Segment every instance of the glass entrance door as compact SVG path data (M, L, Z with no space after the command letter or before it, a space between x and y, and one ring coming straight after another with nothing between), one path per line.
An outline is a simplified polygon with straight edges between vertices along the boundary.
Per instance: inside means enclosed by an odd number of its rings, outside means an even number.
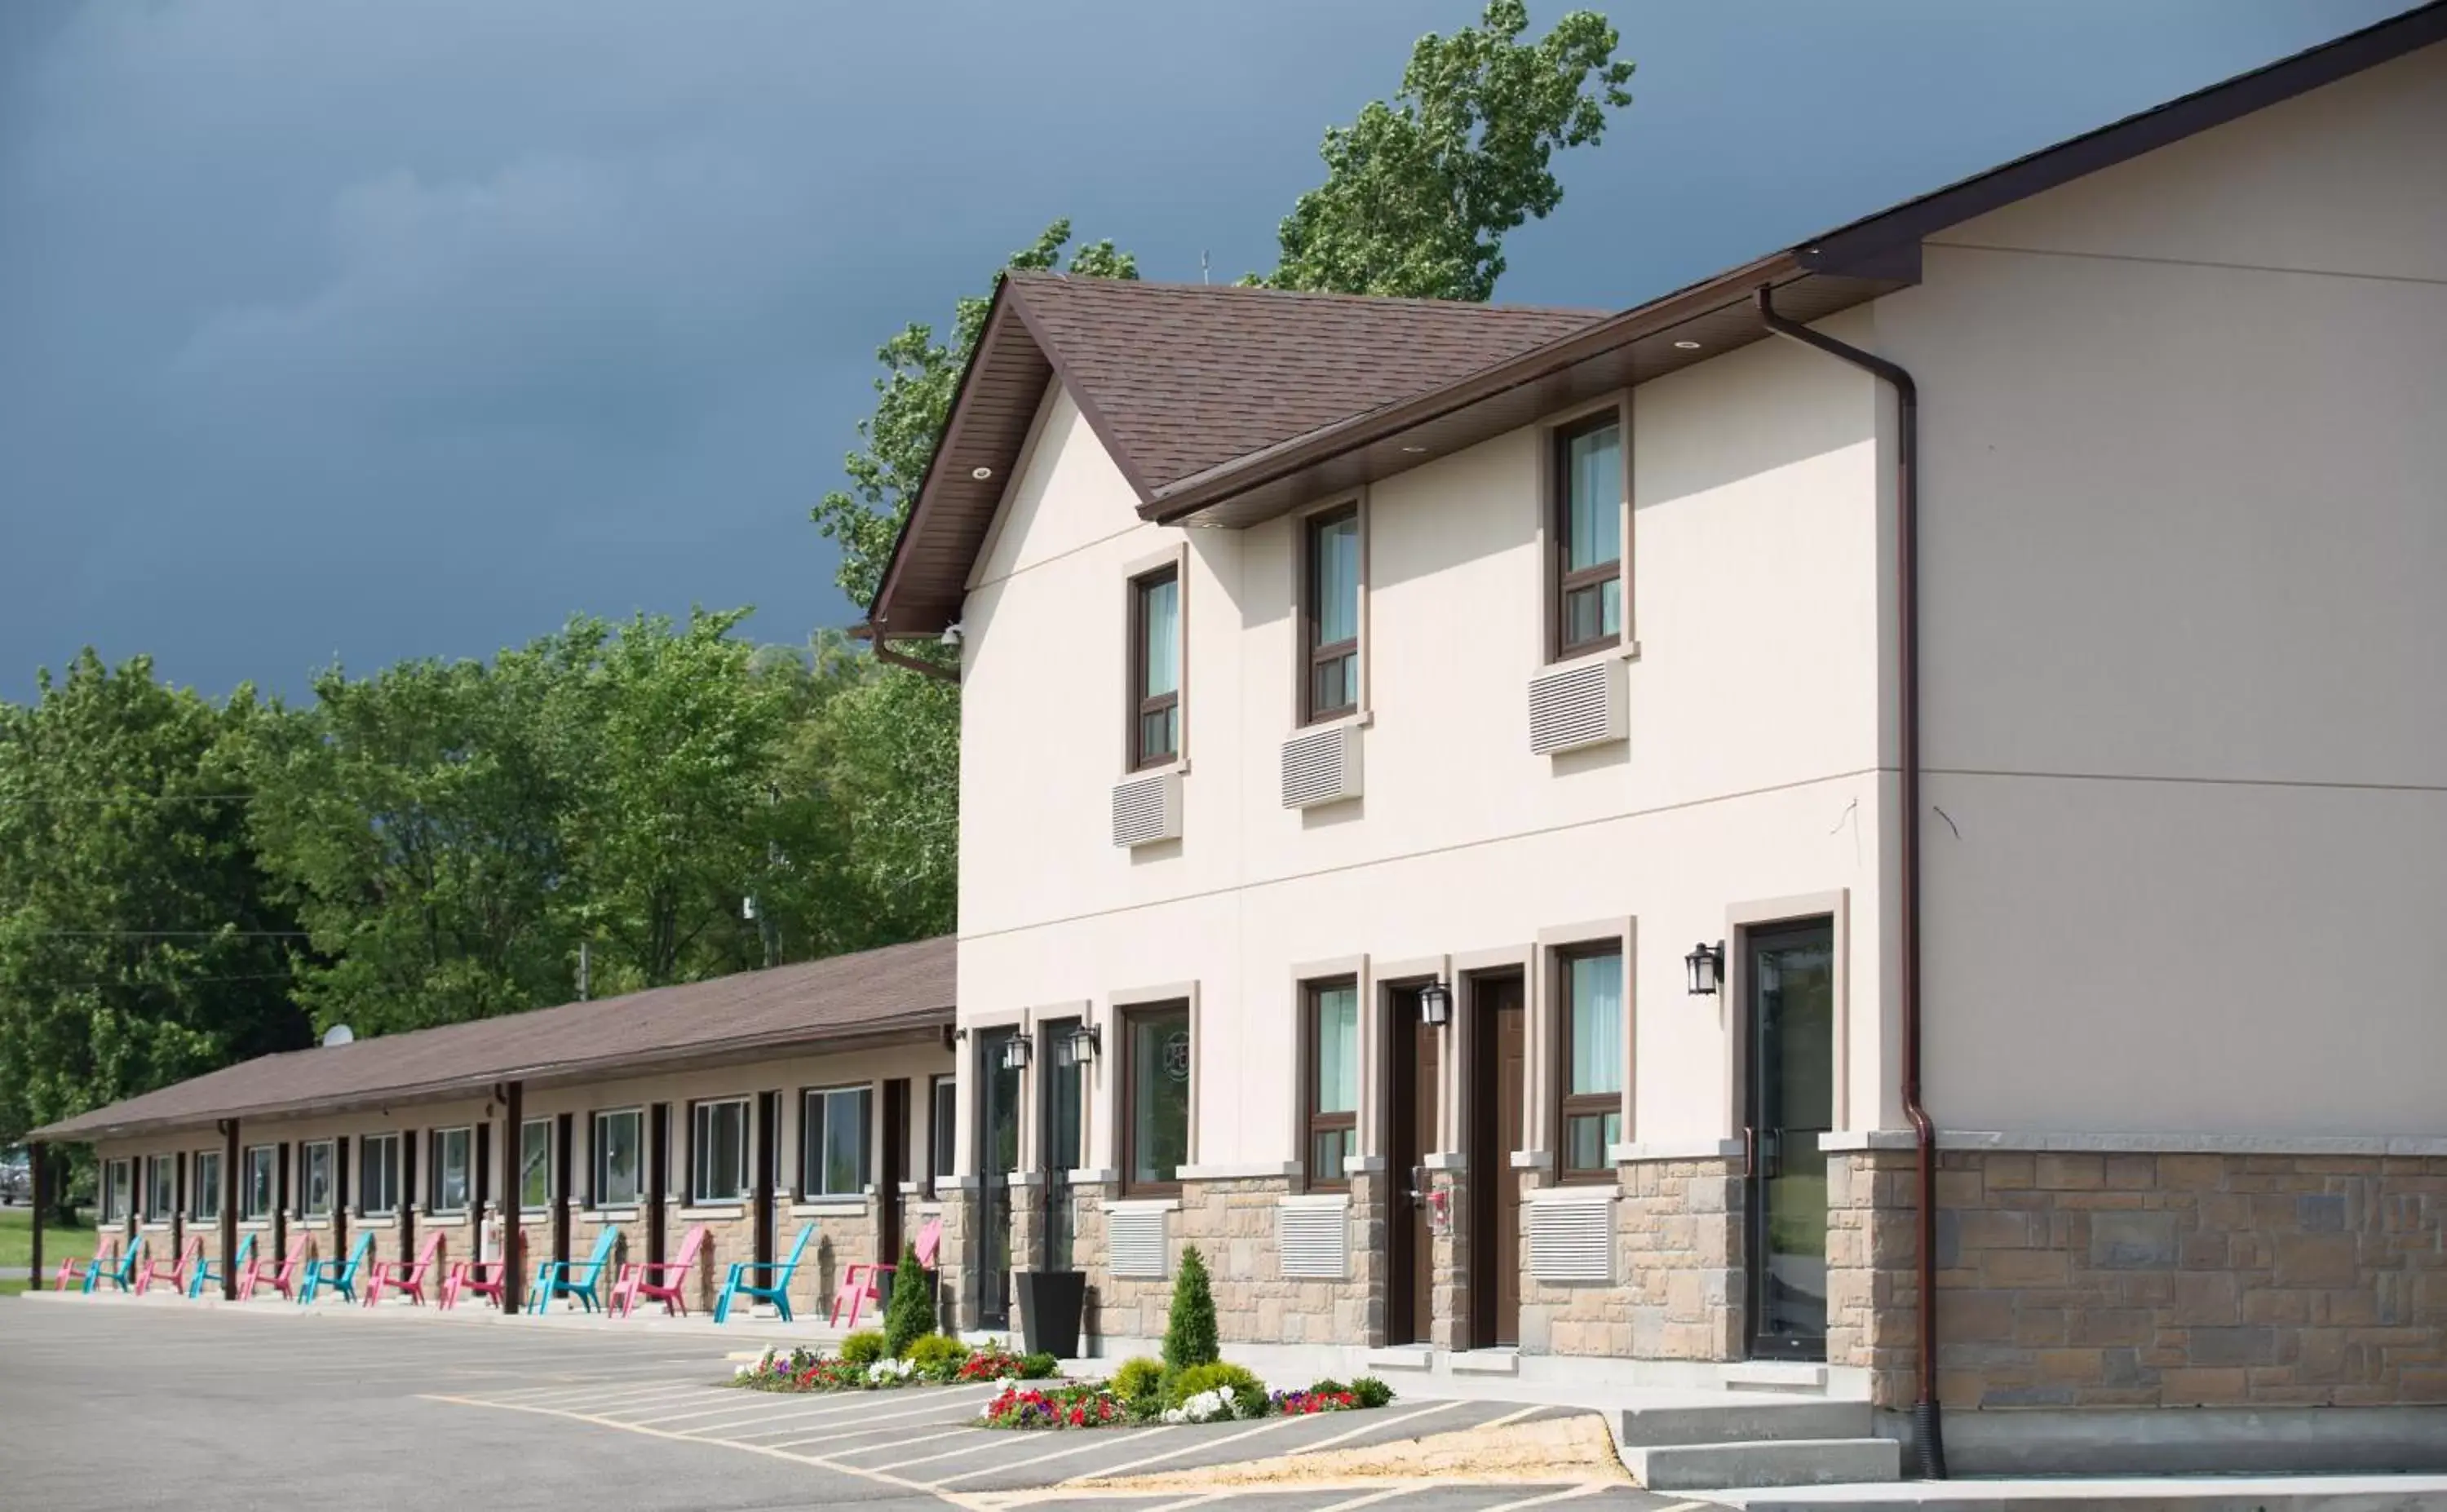
M1061 1019L1043 1025L1034 1063L1047 1068L1041 1099L1044 1125L1039 1145L1044 1213L1044 1268L1055 1271L1075 1269L1074 1217L1071 1194L1072 1172L1084 1164L1085 1067L1074 1033L1081 1028L1078 1019Z
M1021 1074L1005 1050L1017 1032L1016 1028L980 1030L972 1037L977 1048L979 1083L982 1093L978 1121L979 1313L981 1327L1009 1327L1012 1219L1010 1176L1018 1168Z
M1751 932L1744 941L1748 1007L1750 1143L1753 1163L1749 1215L1751 1353L1757 1358L1824 1359L1827 1319L1827 1159L1818 1137L1832 1128L1834 1049L1832 921L1819 919Z

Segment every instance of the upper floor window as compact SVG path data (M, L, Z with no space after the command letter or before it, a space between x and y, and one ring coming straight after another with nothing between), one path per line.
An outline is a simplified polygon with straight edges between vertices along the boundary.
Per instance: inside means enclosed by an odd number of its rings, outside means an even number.
M1180 574L1178 566L1168 566L1133 578L1130 587L1130 703L1131 710L1130 763L1133 770L1175 760L1180 752L1181 693Z
M1622 482L1620 422L1610 411L1604 416L1557 430L1554 437L1553 528L1556 550L1553 637L1557 656L1568 656L1619 644L1622 631Z
M1359 560L1360 528L1356 505L1347 505L1313 516L1306 521L1303 620L1306 654L1304 720L1314 722L1351 713L1359 701Z

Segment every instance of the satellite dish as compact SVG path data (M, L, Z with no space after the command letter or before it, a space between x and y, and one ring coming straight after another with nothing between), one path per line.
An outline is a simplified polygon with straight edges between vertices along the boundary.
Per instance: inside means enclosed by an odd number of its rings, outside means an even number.
M322 1047L329 1048L352 1044L354 1037L352 1030L347 1025L338 1025L333 1027L324 1034L321 1041Z

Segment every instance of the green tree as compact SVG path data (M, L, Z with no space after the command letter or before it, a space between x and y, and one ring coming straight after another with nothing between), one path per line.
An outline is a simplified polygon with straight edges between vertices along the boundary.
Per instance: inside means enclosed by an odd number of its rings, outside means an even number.
M856 426L863 446L844 459L852 487L826 493L810 513L815 522L842 550L836 583L861 608L871 603L901 523L923 481L948 414L957 386L981 331L1004 272L1056 269L1071 236L1071 221L1057 218L1028 247L1015 253L995 275L985 294L957 300L950 340L938 342L930 325L912 322L876 351L886 371L873 382L879 397L875 412ZM1137 279L1136 259L1104 240L1080 246L1071 255L1068 270L1073 275Z
M1171 1297L1161 1358L1169 1375L1221 1360L1218 1327L1208 1273L1201 1250L1194 1244L1185 1245Z
M241 689L221 706L160 683L143 656L111 670L88 648L57 678L45 671L32 706L0 705L0 1145L34 1127L244 1058L307 1044L308 1023L289 997L289 936L298 926L261 870L248 829L250 784L232 749L293 717Z
M906 1356L916 1340L934 1332L935 1310L929 1272L920 1264L914 1242L904 1240L886 1306L885 1334L886 1353L895 1358Z
M1394 103L1371 101L1352 124L1329 128L1319 152L1328 169L1325 184L1303 195L1280 227L1280 264L1272 274L1245 280L1276 288L1477 301L1489 299L1504 270L1503 236L1529 217L1545 218L1564 197L1550 162L1555 149L1601 142L1610 107L1628 105L1633 63L1614 59L1620 35L1603 15L1584 9L1565 14L1544 39L1523 42L1529 19L1523 0L1489 0L1480 24L1443 38L1432 32L1416 42Z

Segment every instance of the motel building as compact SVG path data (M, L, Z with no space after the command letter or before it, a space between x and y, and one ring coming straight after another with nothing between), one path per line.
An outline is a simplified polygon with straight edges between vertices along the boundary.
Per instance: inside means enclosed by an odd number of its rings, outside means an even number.
M621 1221L650 1252L698 1213L717 1216L721 1257L765 1254L806 1214L850 1260L939 1219L942 1308L961 1330L1005 1330L1068 1272L1084 1287L1087 1350L1110 1359L1152 1351L1185 1246L1205 1256L1228 1352L1263 1371L1373 1370L1415 1387L1476 1373L1584 1390L1763 1389L1852 1405L1924 1470L2412 1467L2447 1451L2447 7L2435 4L1622 311L1516 308L1015 274L1003 282L869 618L877 642L957 641L964 717L958 938L242 1066L41 1132L98 1142L109 1221L175 1239L179 1225L386 1224L386 1249L517 1197L525 1255L582 1253L594 1223ZM380 1105L304 1068L381 1065Z

